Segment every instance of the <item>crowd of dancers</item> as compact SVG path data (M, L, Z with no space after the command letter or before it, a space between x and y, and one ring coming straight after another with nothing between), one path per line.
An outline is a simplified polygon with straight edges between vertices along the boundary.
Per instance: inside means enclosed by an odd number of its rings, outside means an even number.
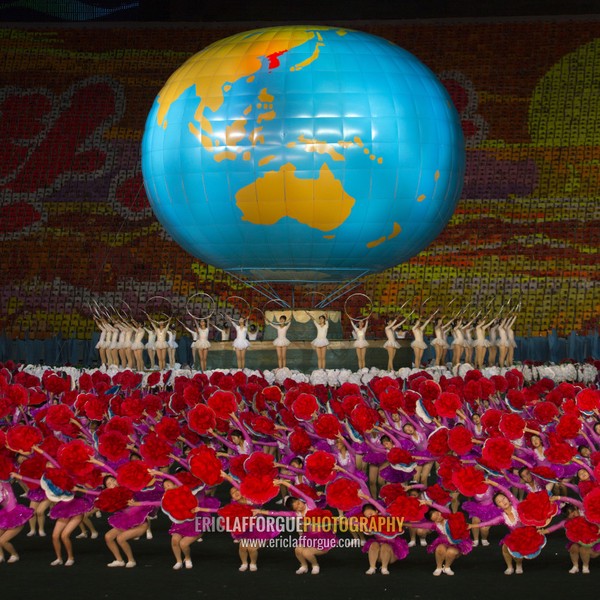
M246 367L246 351L257 337L258 327L243 316L236 319L226 313L222 313L222 322L219 326L209 317L192 317L193 325L166 315L160 320L145 314L148 320L145 325L118 311L94 315L101 336L96 345L102 366L114 365L137 370L175 368L176 358L178 328L191 336L192 365L204 371L208 369L208 352L217 333L220 341L228 341L233 332L232 348L235 352L237 368L242 369ZM428 345L435 351L430 362L431 366L443 366L448 358L456 369L462 362L481 369L487 366L513 367L516 344L514 327L518 314L518 307L495 316L480 311L467 318L465 308L447 317L438 310L427 316L414 316L414 310L408 316L388 317L385 322L385 346L388 356L387 370L393 371L396 352L407 335L412 338L410 345L413 351L413 367L420 368L423 364L423 357ZM287 367L287 349L291 342L287 335L292 323L291 315L282 315L263 324L275 329L276 335L272 342L277 354L278 369ZM316 336L311 343L316 353L318 369L326 369L329 319L326 313L316 317L305 311L314 324ZM352 329L352 344L356 351L358 368L366 368L366 354L368 346L369 318L348 318ZM426 337L428 327L432 329L428 344Z
M423 545L432 556L433 576L453 576L456 560L478 547L478 552L496 552L506 575L523 574L523 562L543 554L547 534L563 528L568 542L564 569L572 574L590 572L590 560L600 554L600 394L596 384L556 383L546 377L527 386L516 368L487 378L478 370L436 381L427 371L416 371L406 379L380 375L363 384L347 383L333 387L288 381L272 386L258 374L215 372L171 379L159 372L143 375L126 369L111 376L99 370L74 376L48 370L40 378L16 367L0 369L0 561L13 564L22 558L17 549L18 534L49 536L48 555L26 556L30 560L48 560L54 567L76 565L77 538L105 530L106 563L109 568L135 568L134 541L150 532L152 518L161 510L171 519L170 544L175 570L192 567L192 543L203 538L202 553L210 551L211 521L199 516L224 520L240 559L239 571L257 571L260 550L267 541L293 534L297 574L319 573L323 556L351 535L365 554L366 573L388 575L392 565ZM282 527L258 528L260 516L293 518L300 532L289 535ZM358 527L341 536L331 524L339 517L357 517ZM499 549L485 550L493 527L504 530ZM401 520L404 527L394 528L382 516ZM98 528L98 518L108 523Z

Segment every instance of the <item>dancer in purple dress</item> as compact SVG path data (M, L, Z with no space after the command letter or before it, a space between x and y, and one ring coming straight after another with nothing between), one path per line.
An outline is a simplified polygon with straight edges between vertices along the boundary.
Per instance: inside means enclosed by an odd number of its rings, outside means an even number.
M4 551L8 553L7 563L11 564L19 561L19 555L11 542L21 531L25 525L32 516L34 512L32 508L24 506L18 503L11 485L8 481L0 481L0 562L5 562Z

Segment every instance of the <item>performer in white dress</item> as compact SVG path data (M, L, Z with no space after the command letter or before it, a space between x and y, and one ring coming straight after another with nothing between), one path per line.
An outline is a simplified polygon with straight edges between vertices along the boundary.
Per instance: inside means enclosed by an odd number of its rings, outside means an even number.
M421 318L419 317L412 327L412 332L414 336L414 341L410 343L414 353L414 368L421 369L421 362L424 351L428 346L424 340L424 333L426 328L439 311L437 309L425 322L421 323Z
M135 323L136 327L134 333L134 339L131 348L135 357L136 367L138 371L143 371L144 369L143 351L145 347L143 340L145 336L146 332L144 328L138 323Z
M397 350L400 346L399 342L396 340L395 333L407 320L407 318L400 320L389 317L386 321L385 332L387 340L384 344L388 354L388 360L387 371L393 371L393 361Z
M485 357L487 351L490 346L490 342L486 338L486 331L494 322L494 318L486 323L483 319L474 322L476 338L473 343L475 350L475 364L476 368L481 369L484 367Z
M109 342L108 341L110 333L108 327L108 323L102 319L96 318L98 317L93 317L95 322L97 326L100 331L100 337L95 347L98 350L101 364L107 366L108 362L107 353L106 349Z
M178 348L178 344L176 341L176 330L174 324L167 332L168 338L167 342L168 346L168 351L169 367L173 369L177 361L176 360L176 349Z
M457 320L452 323L452 328L453 340L451 345L452 351L452 363L453 367L457 367L460 363L461 358L464 350L464 336L462 328L462 319Z
M290 341L287 337L287 332L291 324L291 320L288 322L285 316L281 315L278 323L269 321L267 324L274 328L277 332L277 336L272 342L276 349L278 361L278 368L286 368L286 362L287 348L290 344Z
M364 319L359 321L358 322L358 326L355 325L354 320L351 320L351 324L353 329L353 333L355 340L353 344L356 350L359 370L366 367L366 348L370 345L366 339L366 334L368 326L368 320Z
M506 366L506 360L510 344L508 337L507 328L509 319L505 317L500 323L497 328L498 336L497 347L498 345L498 366L502 368Z
M151 321L153 327L156 335L156 340L155 345L159 368L161 371L166 369L167 363L167 352L169 345L167 341L168 329L171 320L170 318L165 321Z
M447 336L449 329L450 331L452 320L444 324L444 316L440 316L436 321L434 328L434 338L431 342L431 344L434 348L435 352L435 366L443 366L446 353L449 348L449 345L447 341Z
M207 362L208 350L211 345L208 338L210 331L210 320L202 318L198 320L195 317L196 325L195 329L188 328L184 323L180 321L182 325L192 336L193 340L191 346L193 357L194 369L197 363L197 358L199 358L201 371L206 371L207 367Z
M508 349L506 360L506 366L513 366L514 362L514 352L517 345L515 340L515 336L513 328L515 322L517 318L516 314L508 319L506 326L506 331L508 339L509 344Z
M150 369L152 370L156 368L156 334L154 329L145 328L148 338L146 343L145 348L148 354L150 363Z
M499 319L495 318L490 326L488 339L489 343L488 350L488 365L493 367L496 363L496 359L498 354L498 348L497 344L498 338L498 331Z
M245 358L246 350L250 347L250 343L247 338L248 331L246 321L242 316L237 323L228 315L225 314L226 319L227 319L236 332L236 337L233 343L233 347L236 353L237 365L238 369L245 369Z
M309 316L313 321L317 330L317 337L312 340L311 344L316 350L318 362L318 369L326 369L326 353L329 342L327 338L329 323L327 317L323 314L319 317L318 321L315 319L307 312Z

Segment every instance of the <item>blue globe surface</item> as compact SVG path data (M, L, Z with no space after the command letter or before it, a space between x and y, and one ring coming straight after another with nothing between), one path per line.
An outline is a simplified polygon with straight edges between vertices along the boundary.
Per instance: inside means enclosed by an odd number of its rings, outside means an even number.
M340 281L383 270L414 257L435 239L451 217L461 192L465 165L464 141L458 115L445 89L433 73L412 54L379 37L347 29L293 26L268 28L238 34L215 43L190 58L169 79L157 97L147 119L142 145L142 169L146 191L156 216L175 241L196 258L235 274L270 281Z

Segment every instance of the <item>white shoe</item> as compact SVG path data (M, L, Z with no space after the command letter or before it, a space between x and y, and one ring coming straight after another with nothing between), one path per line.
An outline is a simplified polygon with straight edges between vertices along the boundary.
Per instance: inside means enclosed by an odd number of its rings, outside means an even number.
M582 574L590 574L590 570L589 566L583 566L582 569Z
M49 564L52 566L58 566L63 565L63 560L58 558L56 559Z
M125 561L115 559L110 563L107 564L107 567L112 568L120 567L124 567L125 565Z
M486 539L482 539L484 540L481 540L481 545L485 547L486 547L490 546L490 542Z
M506 575L510 575L514 574L514 570L511 566L504 571L505 576Z
M67 567L73 566L75 562L74 559L69 559L63 564Z
M387 568L383 568L383 566L380 571L382 575L389 575L389 570Z
M8 564L12 564L18 562L20 558L18 555L12 555L8 558L7 562Z
M320 568L317 564L317 566L313 566L311 569L311 575L316 575L320 573Z
M125 565L126 568L132 568L136 567L136 561L128 561Z
M35 529L34 531L29 531L26 535L26 537L32 537L36 535Z
M523 574L523 569L522 565L517 565L515 571L516 575Z
M443 573L449 576L453 576L454 575L454 571L449 567L444 567L443 569Z
M76 539L84 539L88 537L88 536L87 532L82 532L76 536Z
M193 565L192 561L188 559L189 560L185 560L185 567L186 569L190 569L194 566Z
M258 569L257 565L250 562L249 569L252 572L256 572Z
M241 572L244 572L248 570L248 565L247 563L243 563L239 568L238 570Z
M302 566L294 572L299 575L301 574L304 574L308 572L308 568L303 566Z
M479 546L479 540L473 540L473 547L475 547Z
M434 576L440 576L442 574L443 570L442 568L436 568L433 573Z
M146 539L149 540L153 539L153 534L151 530L149 528L146 532Z
M46 535L45 531L41 530L39 532L39 536L42 537L46 537Z
M411 540L408 544L408 547L414 547L416 546L416 542Z
M372 575L376 573L376 568L369 568L365 573L368 575Z
M176 562L172 568L174 570L180 570L182 568L183 564L182 562Z
M91 539L97 539L99 535L100 534L96 531L92 533L91 534Z
M574 566L567 572L570 574L575 574L579 573L579 568L578 566Z
M420 541L420 546L424 547L427 546L427 542L425 538L421 538Z

